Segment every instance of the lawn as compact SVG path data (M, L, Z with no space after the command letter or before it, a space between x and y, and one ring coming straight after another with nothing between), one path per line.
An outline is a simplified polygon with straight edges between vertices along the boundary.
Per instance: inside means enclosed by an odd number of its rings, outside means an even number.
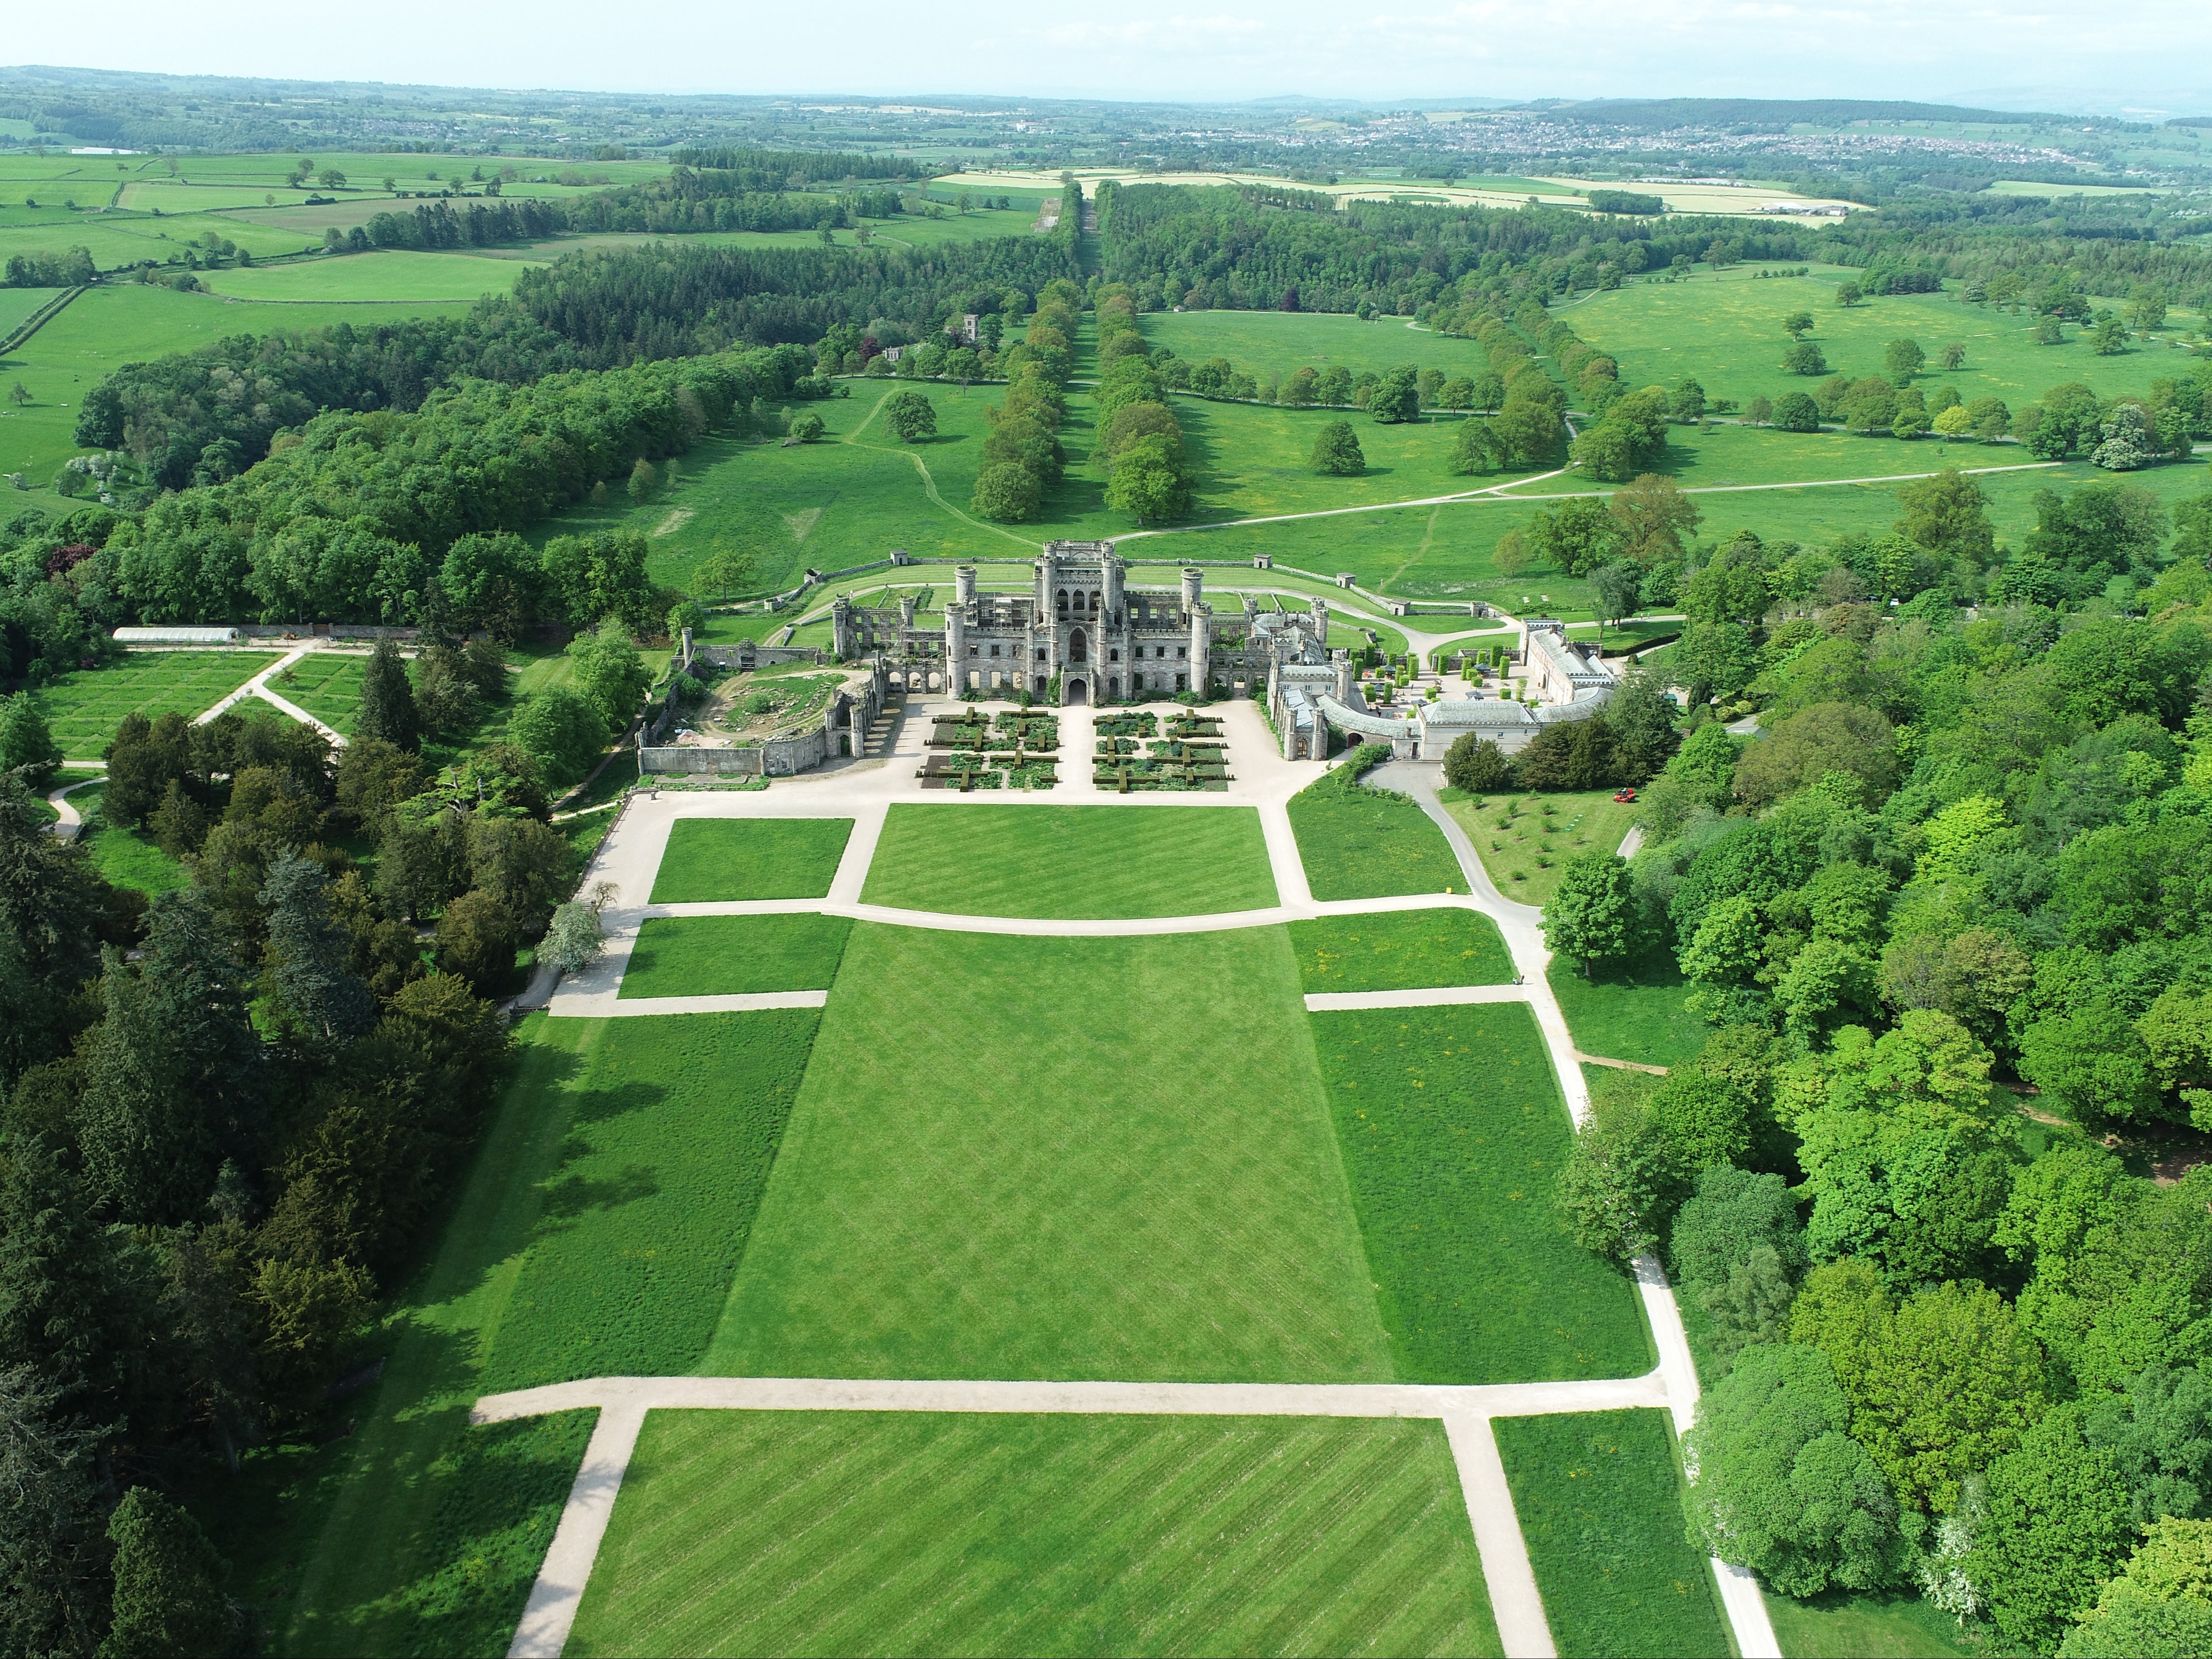
M1256 810L1250 807L951 805L900 804L892 805L861 896L865 903L921 910L1007 917L1121 919L1235 912L1272 908L1279 899Z
M724 995L799 990L828 990L834 981L852 924L847 917L803 914L650 918L644 922L621 982L619 995L624 998Z
M1468 884L1449 844L1419 805L1403 795L1347 782L1342 775L1332 771L1291 799L1287 809L1314 898L1328 901L1465 890Z
M649 901L655 903L826 897L854 826L851 818L729 818L684 817L673 822Z
M355 734L368 653L316 651L269 680L270 690L349 738ZM504 698L477 704L477 714L469 726L422 739L422 754L433 766L453 763L478 744L502 736L513 704ZM406 662L410 681L418 676L417 659ZM519 683L511 674L506 687L510 693L519 690Z
M104 799L105 779L74 791L68 799L87 822L79 839L90 851L94 865L112 884L154 895L187 886L191 878L181 863L140 832L103 824L95 816Z
M125 715L135 711L153 720L170 711L196 718L278 659L272 652L134 652L112 667L73 672L32 693L33 702L66 755L74 759L99 758Z
M1305 992L1358 992L1508 983L1515 976L1510 956L1493 921L1470 909L1446 908L1354 915L1334 915L1291 923L1291 933Z
M1219 356L1263 383L1271 371L1285 380L1301 366L1322 369L1340 366L1352 372L1382 374L1401 365L1442 369L1448 376L1482 374L1490 369L1487 349L1477 341L1407 327L1404 319L1387 318L1365 322L1347 314L1237 310L1203 310L1146 313L1140 323L1146 342L1195 364ZM1364 413L1353 412L1364 441L1368 420Z
M1441 1425L1433 1420L662 1411L647 1417L566 1650L571 1656L663 1654L1499 1654L1477 1552Z
M1712 1027L1683 1008L1690 989L1669 952L1663 950L1628 962L1595 964L1590 977L1583 977L1577 963L1554 957L1547 975L1577 1048L1583 1053L1652 1065L1671 1066L1693 1056L1704 1045Z
M1899 1594L1865 1595L1838 1592L1811 1601L1801 1601L1769 1592L1765 1599L1781 1650L1790 1659L1962 1659L1980 1650L1954 1620L1917 1596Z
M1393 1375L1315 1066L1289 938L1283 928L1105 939L1025 938L861 924L854 929L761 1217L703 1371L745 1376L1382 1381Z
M1948 383L1967 402L1984 395L1999 396L2015 411L2063 381L2082 380L2103 396L2147 392L2151 379L2183 373L2184 354L2161 343L2132 342L2130 351L2099 358L2071 326L2063 346L2038 346L2032 338L2035 318L1966 305L1951 293L1875 297L1847 310L1835 303L1838 284L1858 273L1833 269L1803 278L1753 279L1751 274L1677 284L1638 283L1597 295L1575 309L1571 319L1583 338L1617 358L1624 385L1674 384L1686 374L1698 379L1709 397L1778 398L1788 390L1810 390L1818 380L1790 374L1779 367L1788 340L1782 320L1802 309L1816 320L1809 339L1820 345L1831 371L1859 378L1883 374L1886 344L1900 337L1918 340L1930 361L1917 381L1926 392ZM1936 352L1948 341L1967 347L1962 370L1946 374L1936 367Z
M205 275L202 281L219 295L262 302L418 301L472 301L485 293L507 293L532 262L463 254L392 250L283 265L227 270Z
M1540 1036L1526 1004L1503 1003L1310 1015L1322 1075L1399 1379L1462 1384L1639 1375L1655 1361L1634 1291L1626 1278L1571 1241L1553 1207L1553 1188L1573 1134Z
M695 1367L744 1243L818 1016L801 1011L674 1018L528 1021L521 1029L520 1069L495 1108L428 1268L393 1303L370 1351L387 1362L379 1382L337 1405L315 1435L248 1454L244 1474L209 1510L234 1569L230 1588L268 1627L270 1648L297 1655L498 1654L505 1650L572 1481L592 1423L589 1412L472 1430L466 1412L480 1394L598 1372L672 1373Z
M1636 805L1614 803L1611 790L1468 797L1455 790L1443 799L1445 808L1465 831L1499 891L1519 902L1540 907L1549 901L1571 860L1592 851L1615 852L1638 815Z
M1680 1502L1678 1468L1667 1413L1656 1408L1496 1419L1492 1423L1558 1650L1583 1659L1715 1659L1731 1651L1729 1634L1707 1560L1686 1539Z

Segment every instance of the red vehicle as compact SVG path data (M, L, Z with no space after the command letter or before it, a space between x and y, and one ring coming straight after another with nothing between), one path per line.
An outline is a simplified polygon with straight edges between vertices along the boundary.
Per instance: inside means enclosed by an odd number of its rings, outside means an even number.
M1626 804L1632 804L1637 799L1637 791L1632 787L1625 787L1615 793L1613 799L1616 803Z

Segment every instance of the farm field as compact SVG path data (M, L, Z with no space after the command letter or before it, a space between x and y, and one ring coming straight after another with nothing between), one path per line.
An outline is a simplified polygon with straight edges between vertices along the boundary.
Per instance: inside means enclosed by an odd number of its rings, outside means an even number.
M1255 809L1238 806L1173 807L900 805L892 805L861 896L863 902L905 908L992 916L1116 919L1236 912L1270 908L1279 902Z
M1540 1591L1559 1652L1594 1659L1705 1659L1730 1651L1729 1635L1707 1561L1685 1538L1673 1436L1665 1412L1648 1409L1495 1419L1492 1425Z
M1671 1066L1692 1056L1703 1047L1712 1029L1705 1020L1684 1010L1689 990L1669 952L1663 951L1628 963L1595 964L1589 979L1583 976L1577 963L1556 957L1548 969L1549 981L1577 1048L1583 1053L1659 1066Z
M1381 1653L1495 1655L1501 1652L1443 1426L1435 1421L665 1411L648 1416L566 1651L583 1656L690 1653Z
M1637 818L1637 805L1613 802L1611 790L1467 798L1456 790L1443 804L1474 845L1489 876L1500 892L1518 902L1540 907L1549 901L1570 860L1588 852L1615 852Z
M2063 346L2036 345L2032 316L1964 304L1954 294L1880 295L1848 309L1836 304L1836 289L1854 272L1826 269L1803 278L1755 279L1747 269L1680 283L1638 283L1595 295L1566 314L1583 338L1618 360L1624 385L1674 384L1686 375L1697 377L1708 394L1746 402L1817 384L1779 368L1789 339L1781 321L1796 311L1809 311L1829 371L1857 378L1882 374L1884 348L1892 338L1914 337L1928 353L1930 366L1915 381L1926 392L1951 384L1966 401L1994 394L2015 410L2063 381L2081 380L2102 395L2148 392L2152 379L2187 373L2187 356L2177 348L2136 339L2120 355L2099 358L2070 325ZM1937 349L1951 341L1968 348L1962 369L1947 374L1934 367ZM2178 313L2166 333L2177 337L2184 331Z
M73 672L31 693L33 703L67 757L82 760L98 759L125 715L136 711L153 719L173 711L191 718L205 711L276 660L279 653L251 651L136 652L112 667Z
M849 918L817 915L772 915L751 916L651 917L643 923L619 988L623 998L718 995L830 988L852 926Z
M680 818L672 824L649 901L656 903L824 897L828 893L854 823L849 817L751 819Z
M854 928L751 1243L702 1371L741 1376L1382 1381L1393 1373L1322 1098L1288 936L1281 927L1128 938L1025 938L860 924ZM1149 808L1146 817L1211 816L1204 810Z
M1288 811L1313 896L1324 901L1436 893L1465 886L1466 881L1448 842L1417 804L1382 790L1345 785L1333 774L1310 785L1289 802Z
M520 1070L495 1109L430 1266L394 1306L383 1376L358 1399L356 1432L333 1442L250 1453L241 1478L284 1526L254 1525L254 1502L228 1502L215 1512L234 1526L233 1591L254 1607L285 1651L310 1656L503 1651L582 1455L592 1415L585 1412L471 1430L466 1410L481 1393L610 1370L681 1372L696 1365L746 1237L818 1016L804 1012L566 1021L535 1016L519 1028Z
M531 261L486 258L468 254L389 249L378 252L284 265L226 270L203 275L204 284L223 297L270 303L472 301L485 293L507 293Z
M1505 983L1513 978L1512 961L1494 922L1478 912L1456 908L1346 916L1330 916L1291 923L1291 935L1305 992L1355 992Z
M4 337L39 309L56 296L55 290L33 289L0 289L0 337Z
M1639 1375L1655 1361L1634 1289L1624 1275L1572 1243L1551 1212L1551 1194L1573 1133L1534 1017L1524 1004L1504 1003L1311 1014L1314 1040L1398 1379L1457 1383Z

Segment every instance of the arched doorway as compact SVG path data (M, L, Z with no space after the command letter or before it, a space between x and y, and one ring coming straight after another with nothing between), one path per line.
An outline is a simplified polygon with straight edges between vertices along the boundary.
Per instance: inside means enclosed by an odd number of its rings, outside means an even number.
M1088 703L1088 690L1086 682L1082 678L1075 678L1066 681L1066 702L1071 706L1083 706Z
M1087 633L1084 629L1077 628L1071 632L1069 638L1069 661L1076 663L1087 662Z

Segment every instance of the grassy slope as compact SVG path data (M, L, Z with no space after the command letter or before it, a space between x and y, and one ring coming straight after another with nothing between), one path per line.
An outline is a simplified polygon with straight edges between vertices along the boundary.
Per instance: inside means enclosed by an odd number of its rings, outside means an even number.
M853 827L852 818L752 819L680 818L673 824L650 898L653 903L826 897Z
M530 262L483 258L467 254L393 250L289 265L228 270L204 276L203 282L219 295L264 302L361 302L472 301L485 293L509 291Z
M277 659L277 653L242 652L149 652L132 653L113 667L74 672L33 693L33 702L66 755L81 760L98 757L125 714L137 711L152 719L171 711L193 717L212 707Z
M1587 852L1616 850L1637 817L1638 808L1613 802L1611 790L1462 798L1446 803L1446 809L1467 833L1498 889L1519 902L1540 906L1548 902L1570 860Z
M1323 1380L1385 1379L1391 1372L1327 1118L1287 936L1281 928L1121 939L1023 939L863 925L855 928L759 1224L703 1370L735 1375Z
M1167 807L940 805L901 804L892 806L862 895L864 902L909 908L1008 917L1126 918L1232 912L1273 907L1279 900L1255 809L1246 807Z
M1402 318L1364 322L1349 315L1222 310L1150 313L1141 319L1146 341L1195 363L1218 356L1263 381L1271 369L1287 378L1298 368L1310 366L1318 370L1340 366L1354 373L1382 373L1401 365L1439 368L1448 375L1477 375L1489 370L1486 349L1477 342L1407 327Z
M696 996L828 989L833 983L852 924L848 918L816 915L774 915L756 916L652 917L643 924L620 987L622 998Z
M1550 1195L1572 1133L1540 1036L1525 1004L1498 1004L1311 1015L1322 1068L1399 1377L1428 1382L1480 1382L1641 1374L1653 1361L1639 1309L1628 1280L1571 1243L1553 1213Z
M1769 1592L1765 1600L1781 1650L1790 1659L1961 1659L1978 1650L1954 1621L1915 1595L1836 1594L1804 1602Z
M599 1371L680 1372L696 1362L744 1243L817 1017L803 1012L659 1019L535 1020L525 1028L521 1072L497 1108L430 1267L399 1298L379 1345L390 1358L380 1382L350 1403L358 1430L332 1443L258 1452L215 1517L240 1593L271 1624L276 1650L301 1656L503 1652L580 1460L590 1414L470 1430L465 1412L480 1393Z
M1436 909L1351 916L1331 916L1291 923L1291 935L1306 992L1352 992L1506 983L1514 976L1510 957L1493 921L1479 913L1462 909Z
M1333 776L1313 784L1290 801L1288 811L1313 896L1324 901L1438 892L1466 885L1455 858L1442 833L1415 803L1377 791L1341 788Z
M1729 1652L1729 1637L1707 1562L1685 1539L1678 1494L1680 1480L1667 1413L1649 1409L1502 1419L1492 1424L1552 1632L1561 1652L1585 1659L1707 1659Z
M648 1418L567 1651L573 1655L951 1653L1496 1654L1500 1651L1451 1459L1435 1421L666 1412Z
M1576 1043L1583 1053L1654 1065L1671 1066L1691 1057L1702 1048L1712 1028L1683 1010L1689 989L1668 953L1664 951L1631 963L1598 966L1586 980L1573 963L1555 957L1547 975Z

